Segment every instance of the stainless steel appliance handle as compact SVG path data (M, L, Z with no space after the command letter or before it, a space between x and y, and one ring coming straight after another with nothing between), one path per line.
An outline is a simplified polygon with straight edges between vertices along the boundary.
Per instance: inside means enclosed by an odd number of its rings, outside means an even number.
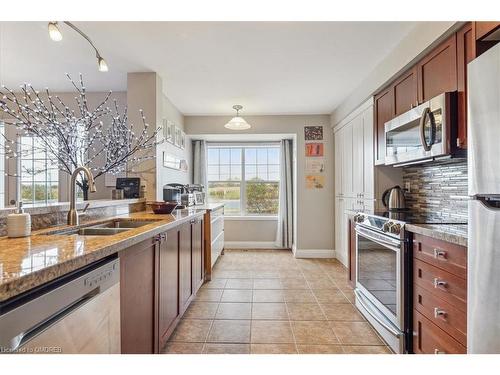
M355 289L354 291L356 295L357 298L358 296L357 302L361 303L360 304L368 313L374 319L392 334L396 337L399 337L403 334L395 328L390 325L386 322L381 319L377 315L372 312L370 307L364 302L365 297L364 296L359 290L360 289Z
M359 234L366 238L383 246L385 246L395 251L400 251L400 247L401 243L399 241L390 239L390 238L383 235L380 235L372 231L363 228L356 224L355 231Z
M435 127L434 118L431 111L429 107L426 107L423 111L421 116L419 125L420 131L420 137L422 146L425 151L430 151L433 143L434 143L434 141L435 135L434 137ZM426 118L429 117L429 120L431 124L431 143L427 145L427 142L425 138L425 126Z

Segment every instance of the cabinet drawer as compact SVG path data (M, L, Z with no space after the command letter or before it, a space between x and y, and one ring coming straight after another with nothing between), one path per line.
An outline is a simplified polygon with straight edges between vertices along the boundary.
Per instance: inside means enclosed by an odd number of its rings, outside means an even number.
M417 234L414 234L413 239L413 256L416 258L440 268L462 278L466 279L467 275L467 249L464 247Z
M417 259L414 259L413 272L414 270L414 284L421 286L436 296L444 300L465 313L467 309L466 303L467 299L467 287L466 280L458 277L450 273L421 261Z
M224 217L222 216L220 216L216 218L218 219L212 219L211 226L211 237L213 241L224 229Z
M211 256L212 268L220 255L224 247L224 232L223 232L216 238L215 238L212 244L211 249Z
M459 343L422 315L416 310L414 310L413 317L413 349L416 354L466 354L466 347Z
M414 285L414 308L420 313L463 345L466 346L466 314L445 301L435 296L421 287Z

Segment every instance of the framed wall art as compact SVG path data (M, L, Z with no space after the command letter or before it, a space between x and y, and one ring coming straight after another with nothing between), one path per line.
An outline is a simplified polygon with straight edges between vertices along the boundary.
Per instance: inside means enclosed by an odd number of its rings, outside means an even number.
M305 146L305 156L308 157L323 157L324 155L324 144L322 143L306 143Z
M305 125L304 130L305 141L323 140L323 126L306 126Z
M181 135L180 146L181 149L185 149L186 139L186 135L184 131L181 131Z
M174 143L177 147L181 147L181 129L179 127L175 126L175 143Z
M164 136L166 141L173 144L174 142L174 124L173 122L169 120L165 120L166 122L166 124L164 124Z

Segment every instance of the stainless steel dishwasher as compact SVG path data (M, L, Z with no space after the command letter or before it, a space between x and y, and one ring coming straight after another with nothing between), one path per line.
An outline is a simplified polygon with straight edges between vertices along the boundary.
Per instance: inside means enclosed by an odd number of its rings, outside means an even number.
M120 353L120 274L119 259L101 261L48 283L21 296L0 304L0 353Z

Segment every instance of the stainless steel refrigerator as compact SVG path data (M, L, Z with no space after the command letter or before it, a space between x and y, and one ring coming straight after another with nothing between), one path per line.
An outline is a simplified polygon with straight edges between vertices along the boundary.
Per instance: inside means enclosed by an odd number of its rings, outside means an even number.
M467 325L468 353L500 353L500 43L473 61L468 65L468 188L470 196L468 218L469 225L468 244L468 304Z

